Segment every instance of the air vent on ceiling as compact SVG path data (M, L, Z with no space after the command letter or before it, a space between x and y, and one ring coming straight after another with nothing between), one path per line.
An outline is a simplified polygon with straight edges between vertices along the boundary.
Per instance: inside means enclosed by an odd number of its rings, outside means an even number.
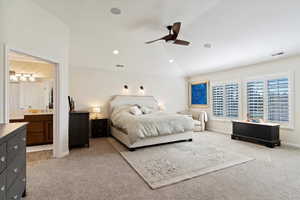
M121 9L117 8L111 8L110 12L115 15L120 15L121 13Z
M116 64L118 65L115 65L115 67L120 68L124 68L125 66L120 64Z

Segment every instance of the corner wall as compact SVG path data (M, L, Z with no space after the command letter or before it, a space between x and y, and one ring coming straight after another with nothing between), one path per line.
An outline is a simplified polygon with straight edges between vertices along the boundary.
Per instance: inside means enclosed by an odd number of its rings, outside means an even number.
M300 119L300 107L298 103L300 100L300 56L293 56L295 57L284 58L279 60L257 64L225 71L223 71L194 76L191 77L187 80L192 81L206 80L213 81L228 81L233 80L242 81L252 77L256 77L261 76L282 73L290 71L294 73L294 105L293 109L294 121L294 129L281 129L281 138L283 142L292 145L300 147L300 125L298 122ZM208 123L208 129L219 132L230 134L232 133L232 126L231 121L219 120L211 120L212 113L211 112L211 103L209 108L204 110L208 112L210 119ZM243 106L245 96L241 95L242 108L242 116L245 116L245 110L243 110L244 104Z
M60 157L68 154L68 106L67 102L68 90L68 62L69 40L69 30L62 22L55 17L38 6L30 0L0 0L0 70L0 118L0 122L3 122L4 110L4 106L3 102L5 93L4 88L4 54L3 49L5 45L10 48L52 61L59 63L59 83L60 105L59 103L60 112L57 117L60 119L59 130L56 136L59 137L59 143L54 146L54 157Z

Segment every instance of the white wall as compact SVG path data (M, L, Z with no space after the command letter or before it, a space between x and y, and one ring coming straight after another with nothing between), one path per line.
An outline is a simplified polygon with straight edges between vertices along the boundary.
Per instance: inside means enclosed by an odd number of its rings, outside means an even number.
M93 69L70 68L70 95L75 99L76 109L82 110L86 110L94 106L103 106L104 110L106 109L106 105L109 99L114 95L124 94L123 91L123 86L126 84L129 88L129 94L135 95L139 93L139 87L142 86L145 88L145 95L153 95L157 100L165 105L167 111L174 112L185 109L187 103L185 81L182 77L162 76L151 76L143 74L138 75L135 73L130 73L125 71L121 72L117 72Z
M59 130L54 137L58 137L59 143L55 143L54 152L54 156L59 157L68 154L68 106L67 102L68 90L68 58L69 36L69 30L62 22L52 15L35 4L30 0L0 0L0 60L0 81L0 101L1 105L0 112L0 122L3 122L4 110L3 97L4 99L4 74L3 72L4 68L3 47L5 43L8 47L13 48L26 53L59 63L59 84L60 104L58 104L60 111L57 116L62 123L59 123Z
M281 129L281 138L284 143L288 143L292 145L296 145L300 147L300 124L296 122L300 121L300 107L297 105L300 100L300 56L295 57L285 58L271 62L269 62L253 65L230 70L217 72L194 76L190 77L189 81L203 80L216 81L228 81L235 80L242 81L252 77L262 76L266 75L282 73L290 71L294 73L294 104L293 111L295 124L294 125L294 129ZM210 120L208 124L208 129L212 130L229 134L233 133L232 132L232 126L230 121L219 120ZM211 119L211 108L205 109L209 114ZM245 116L245 108L241 116ZM245 102L243 98L241 102ZM244 96L241 97L244 98Z

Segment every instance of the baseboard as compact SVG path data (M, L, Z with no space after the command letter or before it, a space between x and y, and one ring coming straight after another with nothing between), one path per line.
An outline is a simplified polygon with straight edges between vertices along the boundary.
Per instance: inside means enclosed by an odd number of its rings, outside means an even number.
M300 150L300 145L298 144L289 143L285 142L282 142L282 144L290 147L299 148Z
M53 156L56 158L62 158L68 155L69 155L69 151L67 151L65 152L61 153L58 155Z
M231 133L222 132L221 130L212 128L207 128L208 131L210 131L222 134L227 135L231 135Z

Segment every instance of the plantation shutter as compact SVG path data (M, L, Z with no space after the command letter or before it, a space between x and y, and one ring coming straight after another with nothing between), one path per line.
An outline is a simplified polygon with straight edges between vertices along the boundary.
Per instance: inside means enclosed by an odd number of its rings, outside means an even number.
M233 83L235 84L229 84L225 85L226 101L226 117L232 118L236 118L239 117L239 87L237 83Z
M288 78L282 78L280 79L268 80L267 82L268 98L268 120L276 122L289 122L289 83Z
M224 115L224 86L214 86L212 87L213 103L213 115L219 117L223 117Z
M264 117L264 81L252 81L247 83L247 108L249 117L253 119L263 119Z

